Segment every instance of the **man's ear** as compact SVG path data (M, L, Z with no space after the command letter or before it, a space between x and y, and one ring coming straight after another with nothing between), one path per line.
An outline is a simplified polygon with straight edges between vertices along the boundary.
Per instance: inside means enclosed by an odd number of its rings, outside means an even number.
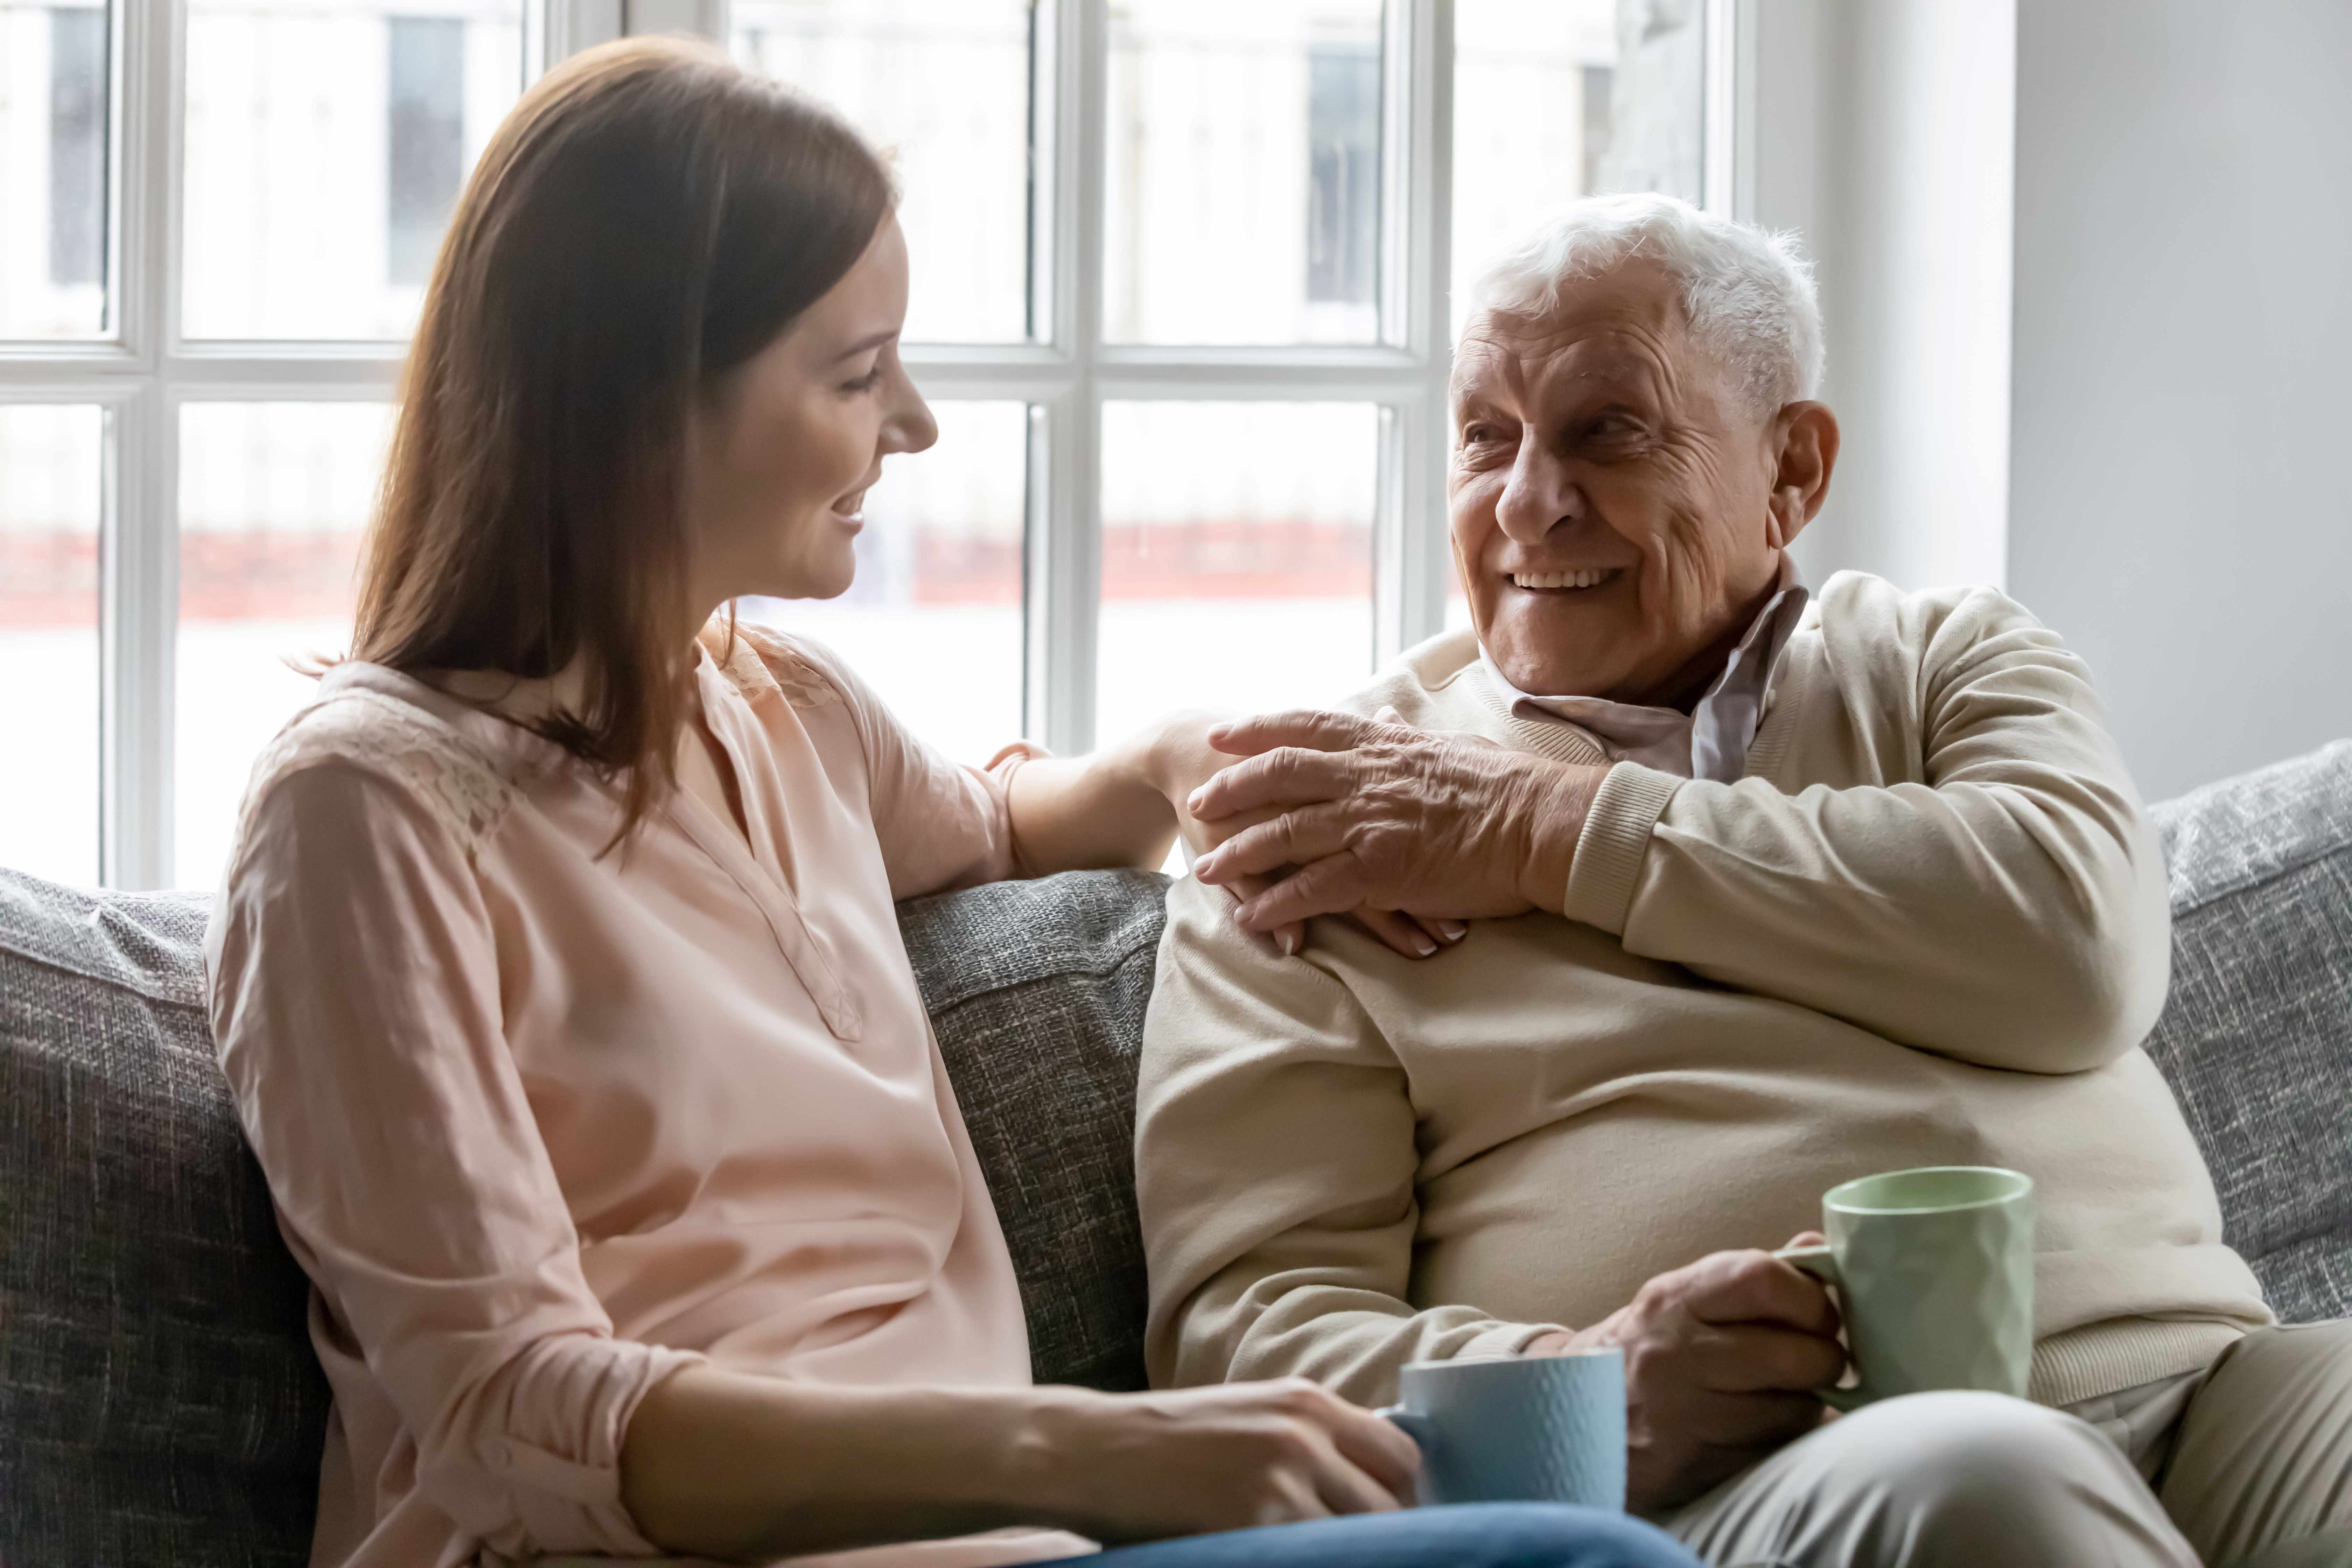
M1834 416L1826 405L1811 400L1785 405L1776 416L1777 465L1768 508L1774 548L1785 548L1818 513L1825 500L1840 446L1840 430Z

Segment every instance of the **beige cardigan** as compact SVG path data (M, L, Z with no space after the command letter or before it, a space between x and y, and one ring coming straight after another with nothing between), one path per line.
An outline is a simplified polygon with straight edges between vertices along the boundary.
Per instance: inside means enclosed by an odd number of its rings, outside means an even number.
M1718 1248L1774 1246L1818 1221L1820 1194L1843 1178L1906 1165L1984 1163L2022 1169L2041 1184L2033 1397L2063 1405L2200 1366L2269 1314L2247 1266L2224 1245L2211 1183L2166 1085L2139 1047L2167 988L2168 927L2162 858L2079 659L2013 603L1988 589L1904 594L1877 578L1834 576L1789 644L1743 781L1709 784L1621 763L1609 773L1579 845L1565 910L1478 923L1460 947L1415 964L1335 921L1316 921L1306 954L1288 961L1232 924L1226 895L1187 879L1173 889L1145 1037L1138 1128L1139 1194L1150 1270L1150 1368L1163 1385L1305 1373L1364 1402L1386 1399L1405 1361L1515 1352L1546 1328L1597 1321L1652 1276ZM1601 759L1580 730L1511 718L1465 632L1423 644L1347 705L1576 762Z

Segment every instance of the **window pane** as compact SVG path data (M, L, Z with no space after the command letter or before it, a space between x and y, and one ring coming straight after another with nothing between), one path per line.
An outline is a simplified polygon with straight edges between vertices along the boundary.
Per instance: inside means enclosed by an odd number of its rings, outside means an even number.
M1456 332L1463 322L1468 289L1495 250L1546 209L1586 195L1622 190L1660 190L1700 202L1704 144L1704 7L1695 0L1457 0L1453 248Z
M95 885L100 872L100 551L104 416L98 407L0 405L0 720L9 738L9 763L0 769L0 866L68 883Z
M1112 0L1108 75L1105 329L1110 341L1160 343L1372 342L1380 338L1381 6L1379 0Z
M184 331L194 338L404 339L412 330L436 248L464 179L496 125L518 98L522 80L520 0L187 0L184 289Z
M106 329L109 14L102 3L29 4L0 0L0 338L36 339L95 335Z
M236 811L253 759L316 687L286 660L344 652L351 634L359 545L382 468L391 417L383 404L187 405L182 413L180 466L180 593L175 686L174 886L209 887L216 881L234 831Z
M744 618L811 637L838 652L917 733L961 761L981 762L1023 731L1023 604L1027 410L1019 403L947 403L933 405L941 430L937 446L920 454L890 458L865 505L866 528L857 539L858 574L849 592L832 601L746 598L738 607Z
M1013 342L1028 337L1031 0L737 0L732 8L732 51L740 61L802 89L837 110L891 155L904 192L900 216L908 239L913 278L906 335L915 342Z
M1361 685L1373 668L1372 541L1380 421L1376 405L1351 404L1111 402L1103 408L1102 602L1098 632L1097 739L1111 742L1170 709L1199 705L1257 710L1333 700Z

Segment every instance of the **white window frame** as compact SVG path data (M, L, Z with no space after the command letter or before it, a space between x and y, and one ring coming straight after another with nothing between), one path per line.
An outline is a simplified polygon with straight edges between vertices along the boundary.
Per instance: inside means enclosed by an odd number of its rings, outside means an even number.
M1454 0L1388 0L1385 21L1381 346L1162 347L1106 343L1101 336L1108 0L1038 0L1033 133L1039 183L1031 254L1039 342L1007 345L908 344L904 355L920 387L934 400L1018 400L1030 407L1024 728L1055 751L1079 752L1093 744L1099 581L1101 415L1107 400L1347 401L1381 409L1373 582L1376 659L1441 629L1450 563L1446 537ZM110 16L110 333L100 341L0 342L0 403L98 405L106 416L101 523L101 881L117 888L164 887L172 876L174 664L178 593L178 447L181 407L192 402L391 402L405 345L377 342L187 341L181 331L178 279L184 13L177 0L116 0ZM1706 0L1706 193L1709 208L1745 213L1749 139L1737 133L1752 71L1752 0ZM526 0L526 71L623 33L688 32L726 42L728 0Z

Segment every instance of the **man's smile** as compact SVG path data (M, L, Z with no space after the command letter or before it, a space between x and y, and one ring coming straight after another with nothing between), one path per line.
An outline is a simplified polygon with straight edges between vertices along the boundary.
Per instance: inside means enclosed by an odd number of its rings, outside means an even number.
M1612 584L1625 575L1622 567L1592 567L1555 571L1508 574L1512 584L1520 590L1538 593L1564 593L1584 591Z

